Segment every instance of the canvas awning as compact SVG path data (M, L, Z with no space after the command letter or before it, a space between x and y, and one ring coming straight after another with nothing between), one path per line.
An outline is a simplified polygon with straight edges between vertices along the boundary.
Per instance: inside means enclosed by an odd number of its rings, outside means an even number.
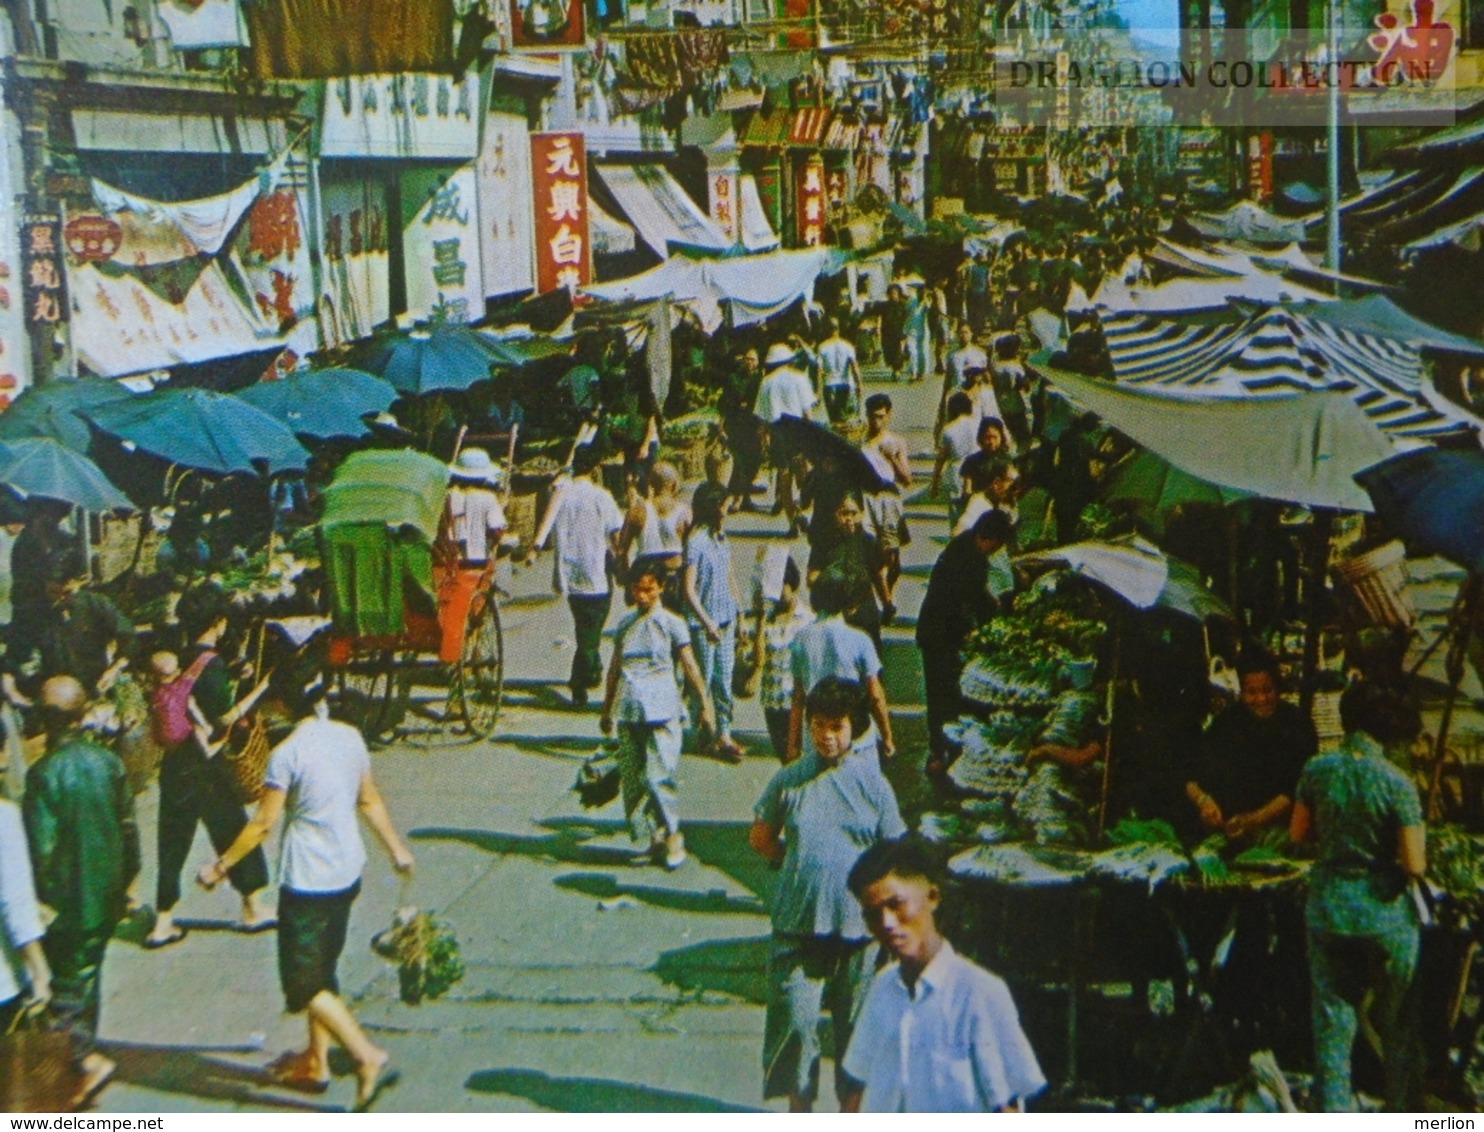
M594 253L604 255L624 254L635 251L637 240L636 233L632 227L612 217L590 198L589 203L589 221Z
M841 271L847 255L834 248L772 251L764 254L698 259L678 255L650 270L628 279L585 287L583 292L596 299L611 302L642 302L668 296L694 310L708 334L721 325L723 304L729 304L734 325L751 325L779 312L800 299L812 299L814 282L821 275Z
M1469 252L1478 252L1484 244L1481 234L1484 230L1484 211L1455 223L1446 225L1401 247L1402 256L1409 259L1426 250L1452 245Z
M815 147L820 145L831 111L826 108L803 108L795 113L789 133L789 145L796 147Z
M1343 328L1407 343L1419 349L1478 355L1484 355L1484 343L1448 331L1413 316L1389 298L1381 295L1370 295L1355 299L1296 304L1290 309L1309 318Z
M1440 412L1426 394L1431 391L1418 350L1399 340L1378 337L1296 314L1289 309L1273 308L1246 319L1218 322L1175 321L1136 316L1109 317L1103 320L1104 337L1118 383L1181 398L1269 398L1323 391L1346 392L1379 428L1398 438L1435 439L1467 427L1456 415Z
M777 249L781 242L771 226L762 203L755 177L745 173L740 179L742 244L748 251L755 252Z
M1062 394L1189 475L1266 498L1302 505L1356 511L1372 511L1370 499L1352 480L1354 475L1399 451L1345 393L1314 393L1282 398L1233 400L1185 399L1132 390L1101 380L1038 364L1034 367Z
M713 251L725 251L733 243L684 190L665 167L653 164L639 165L598 164L595 169L644 242L661 257L668 257L673 245Z
M787 146L790 132L793 125L793 118L788 111L774 111L766 114L760 110L751 119L742 140L742 145L763 148L779 148Z
M1093 304L1106 310L1117 312L1138 312L1148 314L1206 310L1224 308L1239 300L1263 304L1326 300L1332 297L1277 274L1259 271L1241 277L1208 279L1179 279L1154 287L1127 283L1113 276L1107 276L1092 297Z
M1303 241L1304 227L1301 221L1283 219L1249 201L1243 201L1220 213L1194 213L1186 219L1203 237L1211 239L1247 240L1254 243L1273 244L1285 244Z

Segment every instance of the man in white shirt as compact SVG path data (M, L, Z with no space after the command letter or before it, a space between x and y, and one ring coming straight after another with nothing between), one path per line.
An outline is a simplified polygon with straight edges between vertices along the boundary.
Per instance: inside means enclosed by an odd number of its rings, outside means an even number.
M849 1112L976 1112L1015 1111L1047 1085L1023 1028L1008 988L1002 980L957 953L938 931L934 916L941 898L934 870L924 850L909 838L877 843L864 853L849 875L849 888L860 902L867 925L894 961L875 975L842 1064L850 1085L841 1108Z
M283 820L278 946L280 980L289 1013L308 1012L308 1048L281 1057L268 1069L277 1083L303 1092L322 1093L330 1086L329 1043L334 1039L357 1063L356 1111L366 1111L400 1076L388 1066L390 1055L370 1041L340 995L336 969L346 938L351 906L358 894L367 857L358 822L363 817L383 843L396 870L405 876L411 872L415 860L397 832L371 774L369 754L361 734L352 726L329 719L324 686L317 681L302 693L303 718L293 732L270 754L262 798L254 815L230 847L198 873L198 882L209 891L222 883L230 869L264 842Z
M574 623L575 648L569 681L573 707L586 707L589 693L604 678L599 646L611 603L608 555L616 553L624 518L611 494L597 482L602 456L592 444L578 447L573 459L573 477L557 489L537 532L527 561L555 534L556 556L554 584L557 592L566 595Z
M939 428L944 424L947 402L955 390L968 388L977 380L969 375L981 373L989 368L989 359L986 351L975 342L973 328L967 320L958 326L957 347L947 355L943 393L938 416Z
M780 342L769 347L765 362L766 374L759 388L754 414L769 430L771 438L771 462L777 472L774 514L783 513L789 517L791 532L799 528L798 505L793 492L791 461L794 453L784 434L772 427L785 417L809 420L817 400L808 375L795 364L798 352L795 348Z
M825 338L818 348L823 401L831 424L838 424L857 420L863 396L860 370L855 346L842 336L834 319L826 319L824 323Z

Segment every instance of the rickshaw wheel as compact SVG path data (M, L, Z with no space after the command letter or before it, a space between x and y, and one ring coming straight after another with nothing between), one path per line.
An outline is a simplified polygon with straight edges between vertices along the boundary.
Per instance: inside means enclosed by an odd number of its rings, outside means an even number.
M381 650L369 656L355 659L338 670L339 706L343 719L357 726L368 743L385 743L391 740L404 703L406 684L399 676L393 650Z
M471 737L486 739L493 735L498 722L503 693L503 636L497 603L486 593L476 599L468 618L463 649L455 675L460 710Z

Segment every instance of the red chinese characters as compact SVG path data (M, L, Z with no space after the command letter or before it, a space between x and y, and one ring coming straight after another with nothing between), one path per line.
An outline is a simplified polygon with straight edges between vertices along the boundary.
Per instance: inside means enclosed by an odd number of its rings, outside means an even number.
M579 133L540 133L531 135L537 293L545 293L562 286L574 291L592 280L584 136Z
M264 263L282 259L292 260L298 252L301 240L296 195L292 190L279 190L260 197L254 204L248 218L248 253Z
M64 240L69 251L74 258L82 262L97 262L111 259L122 243L123 236L121 226L110 218L100 215L82 215L70 219L64 228Z
M797 228L800 247L815 247L824 244L825 226L825 172L822 160L812 159L799 170L797 182Z
M28 217L22 233L26 319L30 325L50 325L66 321L67 309L63 286L63 270L61 260L61 225L56 218Z

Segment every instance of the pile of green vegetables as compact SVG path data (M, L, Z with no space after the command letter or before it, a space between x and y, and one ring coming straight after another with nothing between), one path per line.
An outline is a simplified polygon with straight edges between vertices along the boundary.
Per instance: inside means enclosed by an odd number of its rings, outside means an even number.
M458 940L451 926L426 912L416 912L411 914L399 914L391 929L378 935L372 943L376 951L397 964L400 996L404 1003L416 1005L427 999L438 999L465 977L465 969Z

